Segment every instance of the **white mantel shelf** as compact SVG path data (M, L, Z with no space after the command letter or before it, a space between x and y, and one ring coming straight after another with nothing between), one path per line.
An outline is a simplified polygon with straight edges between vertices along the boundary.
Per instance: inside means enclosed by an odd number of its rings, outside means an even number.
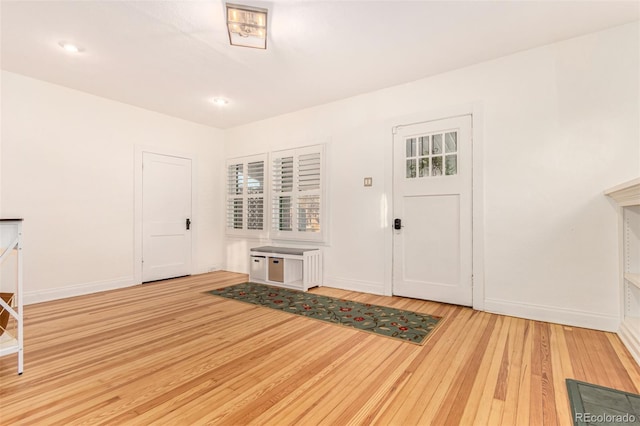
M604 194L614 199L621 207L636 205L640 205L640 177L632 180L615 186L605 191Z

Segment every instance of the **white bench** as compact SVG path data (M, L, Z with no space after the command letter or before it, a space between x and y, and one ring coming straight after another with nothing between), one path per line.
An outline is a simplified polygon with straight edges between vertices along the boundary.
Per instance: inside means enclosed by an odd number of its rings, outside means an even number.
M322 285L322 253L320 249L265 246L250 249L250 266L249 281L254 282L279 286L306 291L310 288Z

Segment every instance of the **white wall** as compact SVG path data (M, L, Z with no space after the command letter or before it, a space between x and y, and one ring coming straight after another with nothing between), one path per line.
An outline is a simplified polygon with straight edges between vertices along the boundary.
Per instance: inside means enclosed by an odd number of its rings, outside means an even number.
M329 140L330 241L325 250L325 283L330 286L381 293L391 292L391 213L385 213L384 202L391 199L391 126L466 110L475 112L476 165L482 168L483 188L479 189L484 205L478 225L484 229L479 248L485 260L475 266L479 285L484 282L484 307L491 311L556 322L610 330L617 329L619 311L617 217L612 203L601 194L604 189L640 175L639 86L639 26L635 23L524 52L441 75L228 130L225 134L228 158ZM246 272L246 248L261 242L228 237L228 268ZM372 175L375 186L364 189L361 179Z
M1 174L0 215L25 217L25 284L27 303L134 284L134 158L137 145L193 154L197 161L197 214L200 219L196 239L195 273L226 264L228 269L247 272L247 248L264 242L224 237L224 157L233 157L329 141L329 241L325 249L326 285L380 293L391 293L391 210L391 149L391 126L446 115L453 111L474 111L477 162L482 172L483 186L480 190L482 239L476 281L484 285L484 308L496 312L609 330L616 329L619 312L617 218L613 204L601 194L603 189L640 175L639 28L636 23L524 52L437 76L232 129L224 132L10 73L2 72ZM363 188L362 177L373 176L374 187Z
M190 154L196 158L196 207L194 273L200 273L225 264L222 200L224 152L223 133L219 130L174 118L11 73L2 71L2 166L1 216L6 217L24 217L25 299L27 303L137 284L134 275L134 159L137 145L164 152Z

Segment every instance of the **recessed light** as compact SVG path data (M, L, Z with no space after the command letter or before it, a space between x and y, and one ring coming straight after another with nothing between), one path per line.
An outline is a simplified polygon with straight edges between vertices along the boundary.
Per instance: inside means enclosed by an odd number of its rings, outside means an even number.
M212 99L212 101L215 105L220 106L224 106L228 104L229 102L227 99L219 97Z
M62 42L59 42L59 46L63 48L66 51L70 53L79 53L83 51L84 49L77 45L69 42L64 41L60 41Z

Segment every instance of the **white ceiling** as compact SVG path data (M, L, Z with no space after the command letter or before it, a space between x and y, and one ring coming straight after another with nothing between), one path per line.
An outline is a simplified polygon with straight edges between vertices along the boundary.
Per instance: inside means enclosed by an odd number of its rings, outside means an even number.
M425 77L538 46L619 25L640 19L640 1L346 1L276 0L268 2L234 0L230 2L269 8L268 47L266 51L230 46L224 20L224 3L218 0L202 1L1 1L1 67L7 70L199 123L221 128L227 128ZM71 55L58 46L62 40L75 42L85 49L81 54ZM209 101L216 96L227 97L231 102L225 107L215 106Z

